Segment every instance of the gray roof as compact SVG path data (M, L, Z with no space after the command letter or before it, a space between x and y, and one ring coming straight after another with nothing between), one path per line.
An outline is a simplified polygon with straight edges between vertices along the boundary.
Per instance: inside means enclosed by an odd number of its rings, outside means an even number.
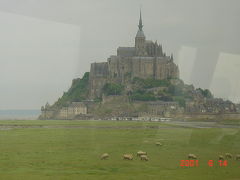
M135 47L118 47L118 50L122 50L131 51L135 51Z
M131 57L135 55L135 47L119 47L117 50L117 54L118 56L127 57Z

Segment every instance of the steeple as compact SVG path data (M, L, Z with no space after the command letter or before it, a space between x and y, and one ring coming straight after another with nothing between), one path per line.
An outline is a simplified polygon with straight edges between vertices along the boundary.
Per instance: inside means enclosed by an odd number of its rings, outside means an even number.
M143 26L142 19L141 8L140 11L140 16L138 28L139 28L137 33L136 37L142 38L146 38L145 37L143 30Z
M139 56L145 56L147 54L145 44L145 36L143 31L143 27L142 20L141 9L140 11L140 17L139 22L138 29L135 39L135 43L136 55Z
M141 8L140 10L140 14L139 25L138 26L140 31L142 31L143 26L142 21Z

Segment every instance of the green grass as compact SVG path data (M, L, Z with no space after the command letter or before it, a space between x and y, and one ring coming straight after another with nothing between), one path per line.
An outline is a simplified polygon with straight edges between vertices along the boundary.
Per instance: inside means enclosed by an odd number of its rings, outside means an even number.
M15 179L37 179L56 179L60 180L67 179L134 179L143 180L150 179L168 179L172 180L193 179L202 179L206 180L223 179L240 179L240 162L231 159L227 167L219 167L216 163L214 167L208 167L207 162L211 160L217 161L218 155L227 152L234 154L240 154L240 131L237 129L205 129L175 128L171 126L166 129L137 129L85 128L65 128L64 125L101 126L107 126L111 127L118 126L167 126L166 124L145 122L89 121L0 121L0 125L47 125L51 128L26 128L20 129L0 130L0 179L8 180ZM122 160L122 154L127 153L135 153L139 150L147 151L150 159L148 162L140 161L135 155L133 161L126 161ZM186 159L187 153L195 153L199 158L199 167L180 167L180 160ZM100 160L100 155L106 152L110 154L109 160ZM158 141L162 142L163 146L159 147L154 144ZM63 128L54 128L55 125L59 125Z

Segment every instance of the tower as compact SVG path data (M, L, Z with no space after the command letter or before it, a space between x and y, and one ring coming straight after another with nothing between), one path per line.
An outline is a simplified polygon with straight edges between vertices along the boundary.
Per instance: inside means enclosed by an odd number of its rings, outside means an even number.
M143 30L142 18L141 13L141 9L140 11L140 16L138 28L138 31L135 38L135 43L136 55L139 56L143 56L147 55L147 53L145 47L145 40L146 40Z

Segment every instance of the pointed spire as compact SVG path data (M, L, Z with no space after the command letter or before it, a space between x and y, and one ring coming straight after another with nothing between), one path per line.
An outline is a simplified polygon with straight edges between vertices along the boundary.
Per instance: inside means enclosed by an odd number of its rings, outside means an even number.
M140 14L139 25L138 26L140 31L142 31L143 26L142 21L141 8L140 10Z
M138 27L139 27L138 31L136 35L136 38L145 38L145 36L143 30L142 31L143 27L142 19L141 12L141 8L140 10L140 16L139 23Z

